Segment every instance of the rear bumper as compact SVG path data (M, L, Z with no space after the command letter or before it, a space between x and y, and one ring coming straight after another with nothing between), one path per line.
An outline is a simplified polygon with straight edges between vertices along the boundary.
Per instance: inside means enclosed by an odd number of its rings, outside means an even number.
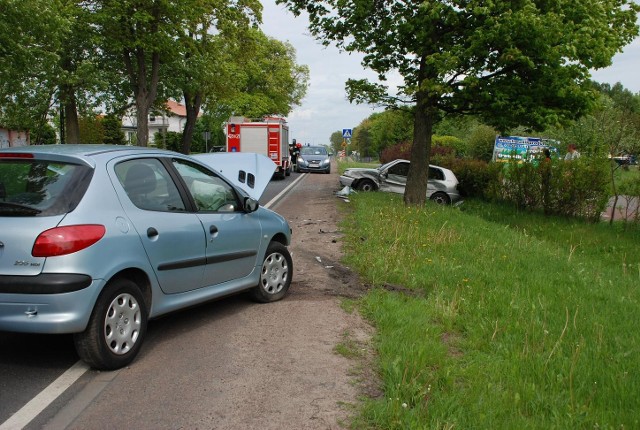
M92 280L86 287L72 291L60 292L34 293L34 289L42 289L43 285L37 287L28 287L33 291L28 293L14 293L4 292L0 293L0 331L50 334L75 333L84 331L86 327L98 295L105 282L101 280ZM4 285L4 290L8 289Z

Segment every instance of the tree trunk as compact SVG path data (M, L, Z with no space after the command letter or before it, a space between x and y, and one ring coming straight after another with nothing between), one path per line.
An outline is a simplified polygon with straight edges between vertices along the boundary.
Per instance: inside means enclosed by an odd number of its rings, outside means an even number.
M143 147L148 146L149 135L148 128L148 115L149 109L147 106L145 94L136 96L136 103L137 141L137 145Z
M148 122L148 117L150 109L156 98L159 78L160 56L158 52L153 52L151 56L151 64L147 68L145 49L139 48L134 51L124 51L124 59L130 82L133 88L136 106L137 130L137 145L145 147L148 146L149 137ZM146 76L148 72L150 76Z
M428 169L434 119L432 109L427 106L425 98L422 93L418 93L417 98L418 98L414 117L414 132L410 158L410 168L408 173L404 196L404 203L408 206L423 206L426 201L426 197L428 178Z
M71 86L63 86L64 97L65 125L65 133L66 143L71 144L76 144L80 143L80 134L77 107L74 90ZM97 142L86 142L89 143L99 143Z
M195 94L190 94L185 91L184 96L186 108L186 114L187 116L185 125L182 136L181 145L181 152L184 154L189 154L198 115L202 101L202 95L199 91Z

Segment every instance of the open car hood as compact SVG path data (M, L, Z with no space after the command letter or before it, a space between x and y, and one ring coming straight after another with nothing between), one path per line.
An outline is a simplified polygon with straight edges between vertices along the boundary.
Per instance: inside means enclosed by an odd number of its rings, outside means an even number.
M193 154L192 156L220 173L235 185L243 190L251 197L256 200L259 200L270 181L277 167L273 161L264 155L252 153L242 153L235 152L231 153L213 153Z

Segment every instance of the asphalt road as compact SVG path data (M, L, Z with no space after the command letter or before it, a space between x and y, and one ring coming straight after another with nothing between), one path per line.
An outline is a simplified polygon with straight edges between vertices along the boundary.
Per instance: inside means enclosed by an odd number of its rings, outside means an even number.
M78 360L71 335L42 335L0 332L0 430L4 423L74 365ZM96 387L96 382L105 376L99 372L88 371L62 396L51 404L43 414L32 422L27 428L41 428L47 417L52 416L71 398L86 387ZM152 349L155 342L163 342L163 335L167 330L166 323L176 317L180 324L189 325L184 321L185 313L177 313L176 316L168 316L150 324L144 349ZM281 198L301 174L293 173L284 179L272 179L259 203L266 205L277 197ZM225 313L225 309L247 305L241 300L232 298L206 305L202 309L218 314Z

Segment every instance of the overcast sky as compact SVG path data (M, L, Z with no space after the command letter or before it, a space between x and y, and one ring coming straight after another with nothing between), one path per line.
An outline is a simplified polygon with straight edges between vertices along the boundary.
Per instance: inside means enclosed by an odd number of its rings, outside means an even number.
M361 55L341 53L333 46L324 47L309 35L307 17L303 16L296 18L282 6L275 4L275 0L263 0L263 31L268 35L282 41L289 41L297 51L297 63L307 65L310 70L310 84L302 104L294 109L287 118L290 129L290 136L303 143L316 144L328 144L330 136L334 131L356 127L364 119L376 111L371 106L350 104L346 98L345 83L349 78L368 78L375 81L375 74L360 65ZM636 39L633 43L627 46L623 53L616 55L613 60L613 66L593 73L593 80L614 84L619 81L628 89L636 93L640 93L640 39Z

